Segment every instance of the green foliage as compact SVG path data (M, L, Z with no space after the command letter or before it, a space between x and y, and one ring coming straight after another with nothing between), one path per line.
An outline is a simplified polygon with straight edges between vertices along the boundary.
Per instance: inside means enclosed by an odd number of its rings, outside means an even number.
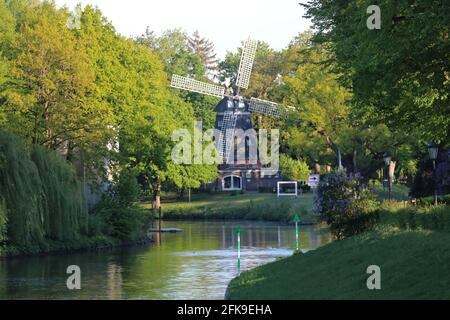
M68 141L86 140L100 130L104 124L101 120L105 112L97 108L89 98L95 76L90 67L84 50L80 50L74 35L67 27L68 12L64 9L56 9L55 4L46 0L41 3L25 7L16 23L16 31L15 38L6 54L9 61L10 69L7 80L1 88L1 96L4 100L5 112L9 120L8 126L12 131L33 141L34 144L40 144L55 148Z
M7 212L8 226L8 241L19 246L25 246L31 243L41 243L44 237L44 232L42 222L42 208L43 204L42 199L43 190L37 167L30 158L29 151L22 140L12 135L1 131L0 136L0 195L3 200Z
M177 165L172 162L168 164L167 169L166 178L174 184L177 188L182 189L198 189L202 184L210 182L215 180L217 176L217 167L213 165Z
M332 73L329 69L323 67L320 63L327 59L328 54L324 47L313 46L310 41L310 33L305 33L296 38L283 53L284 60L282 84L275 89L273 93L280 100L286 104L296 107L295 112L290 112L288 119L282 124L285 131L285 141L286 147L293 158L305 158L312 167L315 163L332 164L336 163L338 150L343 148L341 134L349 128L349 108L346 103L351 94L337 82L337 75Z
M376 221L376 211L378 204L375 199L375 195L372 191L365 187L356 179L346 177L345 174L340 173L336 174L330 174L324 177L320 183L316 195L316 209L321 215L321 219L329 224L331 231L339 240L365 231L372 227Z
M273 193L265 194L242 194L238 191L231 197L232 192L226 193L221 193L217 194L210 194L206 195L198 194L192 195L192 202L176 201L163 201L162 210L165 219L236 219L253 220L290 222L296 214L301 214L303 223L313 223L317 222L316 216L312 214L313 206L313 195L309 194L298 197L291 197L277 198Z
M446 206L450 206L450 195L446 195L442 196L438 196L438 203ZM430 205L428 206L434 205L434 196L430 196L432 197L428 197L419 199L417 200L423 205Z
M3 250L1 249L4 248L7 240L7 229L8 221L6 207L5 203L0 197L0 255Z
M404 202L384 201L379 208L379 214L380 220L378 224L381 227L385 227L397 228L407 230L415 230L419 229L424 230L435 230L446 231L450 230L450 207L443 205L436 207L426 204L418 206L410 206L406 207Z
M369 30L366 26L366 21L369 16L365 11L370 3L366 1L330 1L312 0L305 5L308 17L312 18L313 26L317 31L315 41L328 45L332 53L331 60L342 83L353 91L353 99L356 113L373 123L384 123L393 131L402 131L415 132L426 141L432 138L449 140L449 125L448 108L450 95L448 67L450 51L448 13L450 9L450 2L438 0L397 1L383 0L376 3L381 8L381 30Z
M121 171L118 178L115 179L117 182L110 186L109 193L110 198L120 207L128 207L134 205L139 199L140 193L140 189L136 177L135 171L127 168Z
M82 186L75 173L73 166L69 163L65 161L57 154L37 145L31 152L31 159L37 167L42 187L42 195L43 199L42 204L43 225L46 237L57 240L74 240L87 233L88 223L87 209L84 197Z
M124 241L135 241L144 238L149 224L149 213L136 207L119 207L113 203L103 202L97 206L92 214L91 221L95 227L101 234Z
M129 169L122 169L116 183L111 184L107 193L103 195L102 199L93 209L90 216L90 227L93 229L91 235L102 235L124 241L133 241L141 239L145 237L150 217L149 211L139 208L136 204L139 199L140 188L137 182L135 170Z
M3 211L7 212L8 243L14 246L25 248L31 245L40 247L46 239L51 239L64 241L75 240L87 233L88 221L86 206L81 186L72 167L58 155L41 147L33 147L30 152L22 140L4 132L0 132L0 186Z
M295 160L284 154L280 155L280 165L281 171L284 177L290 180L295 181L307 181L308 177L310 173L310 170L308 166L304 161L300 160Z
M280 53L271 48L269 44L259 41L257 49L254 64L252 71L252 80L248 89L245 90L245 95L249 97L257 97L262 99L267 98L271 90L274 87L276 79L279 75L281 67L281 58ZM236 92L237 88L235 86L240 60L242 53L242 48L238 48L237 52L227 52L225 60L220 63L221 79L223 81L230 79L233 85L232 89Z

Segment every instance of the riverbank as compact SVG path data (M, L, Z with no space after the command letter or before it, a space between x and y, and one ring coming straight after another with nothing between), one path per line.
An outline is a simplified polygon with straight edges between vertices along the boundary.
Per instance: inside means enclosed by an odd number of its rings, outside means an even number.
M285 300L308 299L441 299L450 298L450 277L447 272L450 261L450 252L447 247L450 242L450 207L433 208L394 208L390 205L391 211L382 206L379 221L374 230L343 240L333 242L303 255L297 255L245 272L230 282L228 289L228 297L233 300L248 299L281 299ZM381 269L381 290L368 290L366 283L369 276L366 272L369 265L378 265Z
M173 220L188 219L192 220L201 219L225 219L288 222L292 221L296 214L300 215L302 224L313 224L317 222L317 216L313 214L314 200L314 194L308 193L295 197L283 197L277 198L276 194L250 193L241 194L239 193L219 193L217 194L197 194L193 195L190 202L186 199L178 200L180 199L166 197L162 199L162 213L165 220ZM151 203L145 202L140 205L147 209L151 208Z
M126 241L105 237L100 237L96 238L83 238L76 241L65 242L57 241L46 241L46 243L38 248L22 248L14 247L0 248L0 259L6 259L39 256L57 255L64 254L70 254L82 252L101 251L110 250L115 248L150 244L154 242L150 237L130 241Z

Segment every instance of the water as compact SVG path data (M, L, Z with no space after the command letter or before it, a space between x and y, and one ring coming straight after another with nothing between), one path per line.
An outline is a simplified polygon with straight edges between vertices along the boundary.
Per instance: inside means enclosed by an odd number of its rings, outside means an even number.
M109 251L96 253L92 252L61 255L0 260L0 299L223 299L228 282L237 275L236 226L241 225L241 271L291 255L295 246L295 228L291 226L260 222L179 221L177 222L164 222L163 227L175 227L183 229L183 233L154 235L155 243L150 245L120 248ZM300 227L300 248L310 250L330 241L330 236L326 231L313 226ZM66 286L67 275L66 270L69 265L78 265L81 269L81 290L68 290Z

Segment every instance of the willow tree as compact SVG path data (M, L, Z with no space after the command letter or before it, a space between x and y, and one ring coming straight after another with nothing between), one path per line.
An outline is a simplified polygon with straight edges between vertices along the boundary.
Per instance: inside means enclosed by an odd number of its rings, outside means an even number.
M7 232L8 242L18 246L27 246L33 243L36 245L42 243L44 236L42 225L43 221L41 196L42 186L38 171L33 161L31 161L27 147L22 140L10 134L0 131L0 202L6 214L7 222Z
M39 249L45 239L62 240L75 240L88 233L88 221L87 210L81 185L71 164L66 161L54 152L40 146L28 147L23 140L11 134L0 131L0 238L0 242L7 240L8 244L22 248ZM5 224L7 232L5 240L4 228Z
M60 240L73 240L88 234L88 222L87 209L82 186L76 175L75 171L72 165L53 152L39 146L35 146L31 153L31 159L34 163L38 171L42 187L41 195L42 217L43 229L45 237Z

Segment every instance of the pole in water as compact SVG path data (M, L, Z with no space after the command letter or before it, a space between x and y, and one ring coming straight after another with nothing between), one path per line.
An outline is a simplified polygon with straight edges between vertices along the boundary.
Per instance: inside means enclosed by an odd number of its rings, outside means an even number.
M300 221L300 219L298 215L297 214L294 218L296 233L296 252L299 252L299 237L298 224Z
M237 263L238 273L240 273L240 264L241 266L240 258L241 240L240 238L241 232L240 226L238 226L236 230L237 238L237 244L238 258Z

